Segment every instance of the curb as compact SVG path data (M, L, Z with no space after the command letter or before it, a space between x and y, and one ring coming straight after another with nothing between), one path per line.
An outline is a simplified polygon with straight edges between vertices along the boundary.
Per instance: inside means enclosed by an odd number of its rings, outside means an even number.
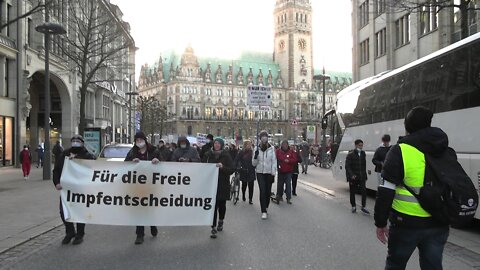
M317 190L326 194L330 196L335 197L335 191L331 190L315 184L302 180L296 180L300 183L309 187Z

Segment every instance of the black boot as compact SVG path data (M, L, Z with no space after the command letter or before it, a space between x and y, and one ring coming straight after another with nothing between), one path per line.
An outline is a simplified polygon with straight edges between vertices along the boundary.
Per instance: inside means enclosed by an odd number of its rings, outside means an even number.
M71 240L75 237L75 234L67 234L62 241L62 244L69 244Z
M217 234L216 236L217 232L216 229L212 227L211 233L210 237L213 239L217 238Z
M155 237L158 235L158 230L156 226L151 226L151 235Z
M78 233L75 237L74 241L72 243L73 245L77 245L82 243L83 241L83 235L78 235Z
M143 235L137 235L137 237L135 241L135 244L138 245L143 243L144 242L144 238Z
M217 228L217 231L223 231L223 225L224 221L223 220L219 220Z

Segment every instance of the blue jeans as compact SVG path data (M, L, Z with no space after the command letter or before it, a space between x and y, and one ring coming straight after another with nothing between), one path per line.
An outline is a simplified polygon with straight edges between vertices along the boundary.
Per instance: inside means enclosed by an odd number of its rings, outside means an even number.
M431 228L410 228L400 227L394 224L392 224L389 229L388 252L385 269L388 270L405 269L408 261L414 250L418 247L419 253L420 269L439 270L443 269L442 262L443 251L449 234L449 227L447 226Z
M284 190L284 186L286 185L285 190L286 197L287 199L291 199L292 175L292 173L278 173L277 191L276 196L277 198L281 198L283 195Z
M270 174L263 174L257 173L257 180L259 188L261 212L263 213L267 213L267 210L270 202L271 190L272 184L274 180L274 176Z

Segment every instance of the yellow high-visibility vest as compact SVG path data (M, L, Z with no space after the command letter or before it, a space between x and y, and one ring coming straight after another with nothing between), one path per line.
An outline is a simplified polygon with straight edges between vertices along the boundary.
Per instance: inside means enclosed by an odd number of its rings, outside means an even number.
M406 144L399 144L402 154L404 170L404 183L418 194L421 187L423 187L424 181L426 163L425 162L425 155L413 146ZM430 217L431 215L421 207L417 199L402 185L398 185L395 190L396 192L392 207L396 211L407 215L419 217Z

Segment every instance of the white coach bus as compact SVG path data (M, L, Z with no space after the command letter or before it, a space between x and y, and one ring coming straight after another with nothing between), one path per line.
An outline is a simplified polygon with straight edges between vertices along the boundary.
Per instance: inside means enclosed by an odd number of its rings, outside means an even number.
M456 150L459 161L474 183L475 187L479 191L480 181L480 32L465 39L404 66L358 82L341 91L338 95L335 111L329 115L333 140L332 151L332 157L334 161L332 168L334 176L338 181L346 181L345 160L348 151L354 148L354 139L362 139L367 157L367 171L368 175L367 188L376 191L378 182L373 163L371 161L376 148L380 146L382 134L390 134L392 140L391 144L395 144L399 137L405 135L404 122L405 115L411 108L421 105L431 109L435 114L431 125L442 128L449 136L449 145ZM475 218L480 219L480 211L477 211Z

